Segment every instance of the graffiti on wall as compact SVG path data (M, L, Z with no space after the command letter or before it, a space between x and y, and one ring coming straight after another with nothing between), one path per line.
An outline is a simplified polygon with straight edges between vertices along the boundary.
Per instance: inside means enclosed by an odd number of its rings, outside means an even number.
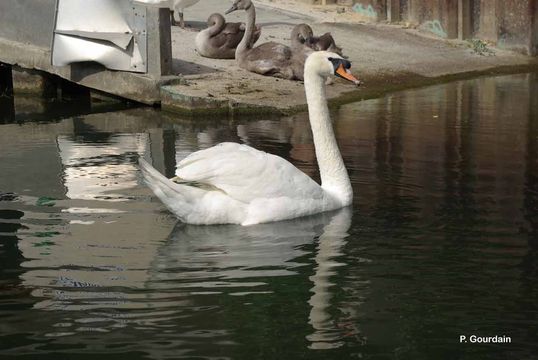
M427 21L423 23L420 27L422 29L426 31L428 31L440 37L444 38L448 38L448 35L444 28L439 20L433 20L431 21Z
M377 13L371 4L366 6L361 3L355 3L352 8L353 11L357 13L366 17L377 19L378 15Z

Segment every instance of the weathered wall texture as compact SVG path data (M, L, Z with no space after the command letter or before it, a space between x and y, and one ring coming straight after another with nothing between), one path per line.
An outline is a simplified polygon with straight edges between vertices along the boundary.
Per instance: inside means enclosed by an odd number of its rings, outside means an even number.
M354 1L352 8L354 12L370 20L376 21L385 20L387 17L387 9L385 0L363 0L359 1Z
M433 0L429 1L419 0L407 0L407 13L403 14L403 18L408 21L414 23L419 24L422 29L433 33L443 38L453 38L457 37L457 20L458 0Z
M0 0L0 38L9 40L25 44L31 44L43 48L50 49L52 42L55 18L56 0Z
M12 72L10 67L3 67L0 72L0 76L8 76L12 79L14 92L37 92L44 94L49 92L48 76L43 73L53 74L80 85L148 104L154 104L160 102L160 85L162 81L170 81L174 77L166 77L171 71L172 64L170 18L168 9L148 8L145 17L147 32L148 73L144 74L107 70L101 65L75 62L67 66L52 66L51 57L57 4L57 0L0 0L0 63L17 65L19 70ZM38 71L26 72L25 69Z
M478 12L473 12L474 20L478 25L475 29L473 36L482 39L494 42L500 47L532 55L537 55L537 41L538 23L537 10L538 0L480 0Z
M506 0L501 3L501 16L499 17L498 38L498 45L502 47L512 48L521 51L530 46L531 31L533 18L529 12L532 0Z
M538 0L353 0L352 10L362 16L365 20L376 21L405 21L416 25L421 29L432 33L440 37L449 39L454 38L466 39L477 38L495 43L500 47L532 55L538 55Z
M534 3L532 4L534 12L534 16L532 33L532 37L531 41L532 45L532 52L534 55L538 55L538 1L534 1Z

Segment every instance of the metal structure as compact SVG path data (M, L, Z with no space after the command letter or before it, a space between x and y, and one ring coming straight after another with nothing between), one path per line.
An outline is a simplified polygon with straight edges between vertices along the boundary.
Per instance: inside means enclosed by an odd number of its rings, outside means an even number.
M31 71L38 80L30 86L25 82L24 91L33 86L34 92L41 93L45 87L58 85L57 77L86 87L147 104L157 104L161 102L160 85L175 78L172 74L172 49L169 1L139 0L0 0L0 62L12 66L5 73ZM17 82L12 88L21 89L21 83Z
M137 4L130 0L91 0L58 0L58 4L52 52L52 62L54 66L64 66L75 62L94 61L102 64L109 69L145 73L147 72L147 48L146 7L142 4Z

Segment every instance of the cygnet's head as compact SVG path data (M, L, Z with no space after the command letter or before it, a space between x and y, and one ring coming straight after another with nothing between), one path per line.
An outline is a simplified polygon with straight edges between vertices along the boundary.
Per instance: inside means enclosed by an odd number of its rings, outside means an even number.
M292 31L291 37L291 41L294 43L299 44L306 44L304 43L310 44L310 42L313 36L313 32L311 27L309 25L302 23L304 24L299 24L294 27Z
M358 86L361 85L361 81L356 78L350 71L351 66L351 62L343 58L336 53L325 51L315 51L307 59L305 65L305 80L309 74L313 73L325 79L332 75L342 78L353 83Z
M212 26L216 24L220 24L225 23L225 20L223 16L219 13L214 13L210 15L207 22L209 26Z
M227 14L228 14L234 11L239 10L248 10L252 5L252 4L251 0L234 0L231 7L224 13Z

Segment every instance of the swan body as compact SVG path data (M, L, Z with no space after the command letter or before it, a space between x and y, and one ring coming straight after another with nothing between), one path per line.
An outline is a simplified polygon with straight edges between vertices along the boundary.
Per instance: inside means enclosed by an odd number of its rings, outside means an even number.
M215 13L208 18L208 28L199 32L195 39L195 44L197 52L202 56L210 58L227 59L231 59L235 58L235 52L238 45L244 36L245 30L244 24L240 23L226 23L225 19L221 14ZM252 39L252 44L256 42L259 38L262 30L257 26Z
M171 18L172 25L176 26L179 25L182 29L185 26L183 13L185 8L192 6L199 2L201 0L170 0ZM178 12L180 20L179 23L175 21L174 14L174 12Z
M228 223L248 225L295 218L336 209L351 205L353 193L349 177L336 142L329 115L324 84L327 77L333 73L356 83L359 81L349 73L349 62L331 52L314 52L307 60L305 66L305 87L315 148L321 176L321 186L286 160L277 156L260 151L248 146L234 143L224 143L191 154L178 164L176 173L178 182L166 178L145 161L141 159L140 166L146 182L158 198L183 222L194 224L224 224Z
M245 34L237 48L235 54L235 58L238 66L249 71L263 75L288 79L292 80L297 78L292 65L292 51L289 47L279 43L273 42L264 43L254 48L252 40L254 35L256 15L255 8L250 0L235 0L230 8L225 14L242 9L246 11L247 17Z

